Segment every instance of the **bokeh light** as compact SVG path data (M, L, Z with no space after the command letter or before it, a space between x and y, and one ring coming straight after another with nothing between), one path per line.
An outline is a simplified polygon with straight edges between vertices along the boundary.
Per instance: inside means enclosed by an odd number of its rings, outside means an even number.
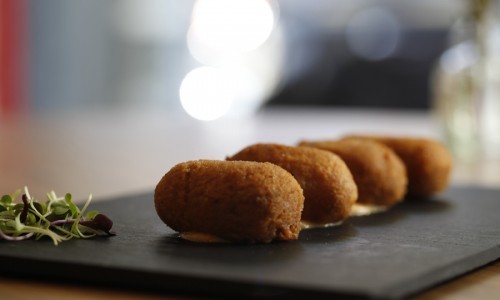
M229 114L234 117L243 116L258 109L261 100L264 96L264 85L256 74L249 69L239 67L232 69L209 67L205 66L193 70L187 74L182 82L180 89L180 94L181 104L185 111L192 117L198 120L209 121L217 119Z
M204 66L191 71L184 79L180 88L180 95L182 107L191 117L201 120L213 120L226 116L244 116L257 110L266 98L271 90L275 87L282 60L276 58L278 52L281 53L280 35L276 33L270 38L274 31L278 7L277 3L264 0L215 0L205 1L197 0L194 5L191 17L191 22L187 37L188 48L192 57Z
M346 34L347 42L352 52L359 57L368 60L375 61L385 59L393 55L396 50L399 43L400 35L400 27L398 21L393 13L388 10L381 7L373 7L361 11L354 16L349 22L346 29Z
M219 0L201 1L199 0L195 2L192 15L192 22L187 36L188 48L193 57L203 64L212 65L221 64L221 61L226 62L231 58L256 49L260 46L268 39L272 32L275 20L273 10L269 3L264 0Z
M231 77L226 74L223 70L212 67L200 67L189 72L182 81L180 88L180 98L182 106L187 113L195 119L208 121L217 119L223 116L229 109L232 103L234 96L234 86L231 81Z

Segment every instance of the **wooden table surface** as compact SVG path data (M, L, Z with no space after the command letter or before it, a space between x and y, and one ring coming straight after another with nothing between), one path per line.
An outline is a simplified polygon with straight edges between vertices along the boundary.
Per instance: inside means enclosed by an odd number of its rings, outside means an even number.
M292 145L303 139L335 138L349 133L377 133L424 136L441 139L438 120L432 115L424 112L387 111L367 111L336 109L275 109L260 112L252 116L208 122L200 122L183 115L172 115L165 111L149 112L99 112L22 115L0 119L0 193L5 194L28 185L31 194L42 198L50 189L62 194L70 191L76 199L84 200L92 192L95 201L141 191L152 191L160 178L171 167L178 162L195 159L222 159L248 145L257 142L272 142ZM0 274L0 290L6 299L116 299L139 299L176 298L171 295L163 295L112 288L81 285L74 283L51 282L13 277L8 274ZM500 292L500 261L432 289L416 297L418 299L498 299ZM465 163L456 160L452 181L454 185L470 184L500 188L500 162L491 159Z

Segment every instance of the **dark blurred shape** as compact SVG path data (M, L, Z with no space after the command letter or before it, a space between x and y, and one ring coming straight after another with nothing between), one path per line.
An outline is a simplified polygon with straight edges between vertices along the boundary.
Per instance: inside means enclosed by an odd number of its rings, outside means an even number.
M405 13L395 2L390 5L362 7L348 18L344 27L318 28L312 20L299 19L286 2L282 2L282 22L286 36L292 37L287 40L283 84L269 101L269 105L327 105L382 108L428 109L431 105L430 80L434 64L447 45L448 26L421 26L405 22ZM428 11L436 9L428 4Z

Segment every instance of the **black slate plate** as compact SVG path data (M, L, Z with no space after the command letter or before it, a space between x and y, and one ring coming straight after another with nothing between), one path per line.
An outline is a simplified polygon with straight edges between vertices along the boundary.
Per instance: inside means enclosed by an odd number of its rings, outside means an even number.
M137 195L96 203L90 206L110 216L115 222L114 230L119 234L114 237L64 242L55 248L50 240L14 242L0 241L0 262L3 274L11 273L54 279L74 280L118 286L217 296L229 295L248 296L339 296L367 298L399 298L408 296L498 259L500 255L500 190L456 186L437 198L424 201L407 201L387 212L366 217L351 218L339 227L303 231L298 241L265 245L197 244L179 240L174 232L164 226L154 211L152 194Z

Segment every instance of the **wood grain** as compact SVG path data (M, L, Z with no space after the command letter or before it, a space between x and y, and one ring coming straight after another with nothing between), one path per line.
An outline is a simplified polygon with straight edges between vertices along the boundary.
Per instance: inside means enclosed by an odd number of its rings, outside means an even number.
M2 295L2 299L19 300L28 299L51 300L61 300L72 299L76 300L91 299L107 299L111 300L118 299L128 300L137 299L151 300L160 299L182 299L178 297L170 297L166 298L165 295L161 295L135 291L111 289L102 287L68 284L44 282L40 281L25 280L13 279L4 277L0 277L0 288Z
M414 298L416 300L452 299L457 300L467 300L472 299L495 300L499 298L500 288L500 261L496 262L450 282L441 285Z

